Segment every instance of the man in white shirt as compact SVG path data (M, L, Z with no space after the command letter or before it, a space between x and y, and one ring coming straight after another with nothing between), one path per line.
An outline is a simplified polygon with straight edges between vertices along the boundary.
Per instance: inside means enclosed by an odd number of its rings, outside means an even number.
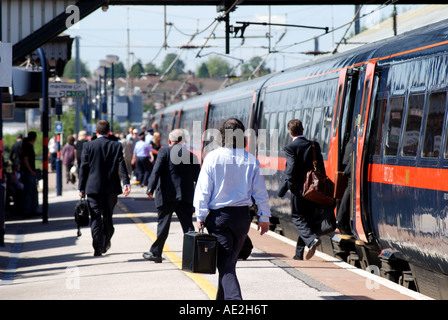
M217 300L227 299L238 300L242 299L241 291L236 274L236 265L239 254L249 231L251 219L249 211L249 207L253 205L253 199L258 206L259 223L258 229L262 235L269 230L269 221L270 213L269 200L264 180L260 173L260 167L257 159L251 154L244 150L244 126L240 120L231 118L225 121L221 130L223 146L211 152L205 157L196 186L193 204L196 210L197 222L199 229L205 224L210 233L217 236L219 245L218 252L218 262L219 280L217 296Z

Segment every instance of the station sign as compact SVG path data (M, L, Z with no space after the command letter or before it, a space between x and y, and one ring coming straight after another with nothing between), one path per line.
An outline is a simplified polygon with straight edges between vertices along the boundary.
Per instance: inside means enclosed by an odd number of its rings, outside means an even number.
M63 123L60 121L55 121L54 124L54 133L57 134L62 134L63 132Z
M48 94L50 98L72 98L85 97L86 93L87 87L85 83L67 83L55 82L53 83L49 83L48 90Z

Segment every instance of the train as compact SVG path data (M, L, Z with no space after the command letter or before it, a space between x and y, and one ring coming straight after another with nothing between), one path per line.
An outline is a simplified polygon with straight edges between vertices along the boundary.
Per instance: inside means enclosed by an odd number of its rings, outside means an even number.
M272 229L296 241L297 233L291 221L289 197L279 198L277 192L285 170L286 160L283 148L290 140L286 126L289 120L295 118L302 120L307 138L320 144L327 174L330 178L338 176L349 166L348 189L350 193L345 232L338 231L323 238L319 250L436 299L448 299L448 130L447 99L448 77L448 19L388 39L365 45L349 51L318 58L310 62L248 81L242 82L168 106L155 114L164 141L173 128L183 128L189 137L188 148L203 158L205 148L212 138L205 133L219 127L225 119L232 117L240 119L252 134L249 138L258 143L250 143L251 150L257 157L264 172L264 177L270 200ZM347 150L350 157L348 164L342 160ZM336 200L335 215L340 208L340 198Z

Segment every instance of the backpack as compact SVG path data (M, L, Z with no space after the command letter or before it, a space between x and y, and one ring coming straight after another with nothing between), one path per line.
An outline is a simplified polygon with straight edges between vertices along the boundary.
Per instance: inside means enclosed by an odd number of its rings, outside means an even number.
M81 227L90 225L89 224L89 211L88 204L84 195L80 200L75 207L74 213L75 221L77 225L78 229L77 234L78 237L82 235L81 231Z

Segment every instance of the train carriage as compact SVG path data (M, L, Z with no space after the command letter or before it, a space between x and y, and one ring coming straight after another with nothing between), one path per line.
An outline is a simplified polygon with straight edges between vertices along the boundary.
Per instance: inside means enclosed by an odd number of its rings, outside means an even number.
M364 46L354 50L322 58L310 63L239 84L173 105L159 112L164 135L176 126L193 133L193 121L199 121L201 136L190 148L200 155L209 137L202 134L208 129L217 128L229 117L239 117L257 136L248 138L258 140L251 152L256 154L264 170L273 215L272 224L287 237L297 240L297 234L291 222L289 200L277 198L277 190L285 169L284 147L290 140L285 126L291 118L300 118L304 124L306 137L320 143L328 176L332 177L345 169L344 155L347 150L350 155L350 209L347 213L347 234L336 233L323 242L322 250L361 267L376 270L388 278L409 286L415 284L418 291L436 298L448 298L448 232L447 228L448 182L447 98L448 78L448 20L392 38ZM267 137L262 140L261 133Z

